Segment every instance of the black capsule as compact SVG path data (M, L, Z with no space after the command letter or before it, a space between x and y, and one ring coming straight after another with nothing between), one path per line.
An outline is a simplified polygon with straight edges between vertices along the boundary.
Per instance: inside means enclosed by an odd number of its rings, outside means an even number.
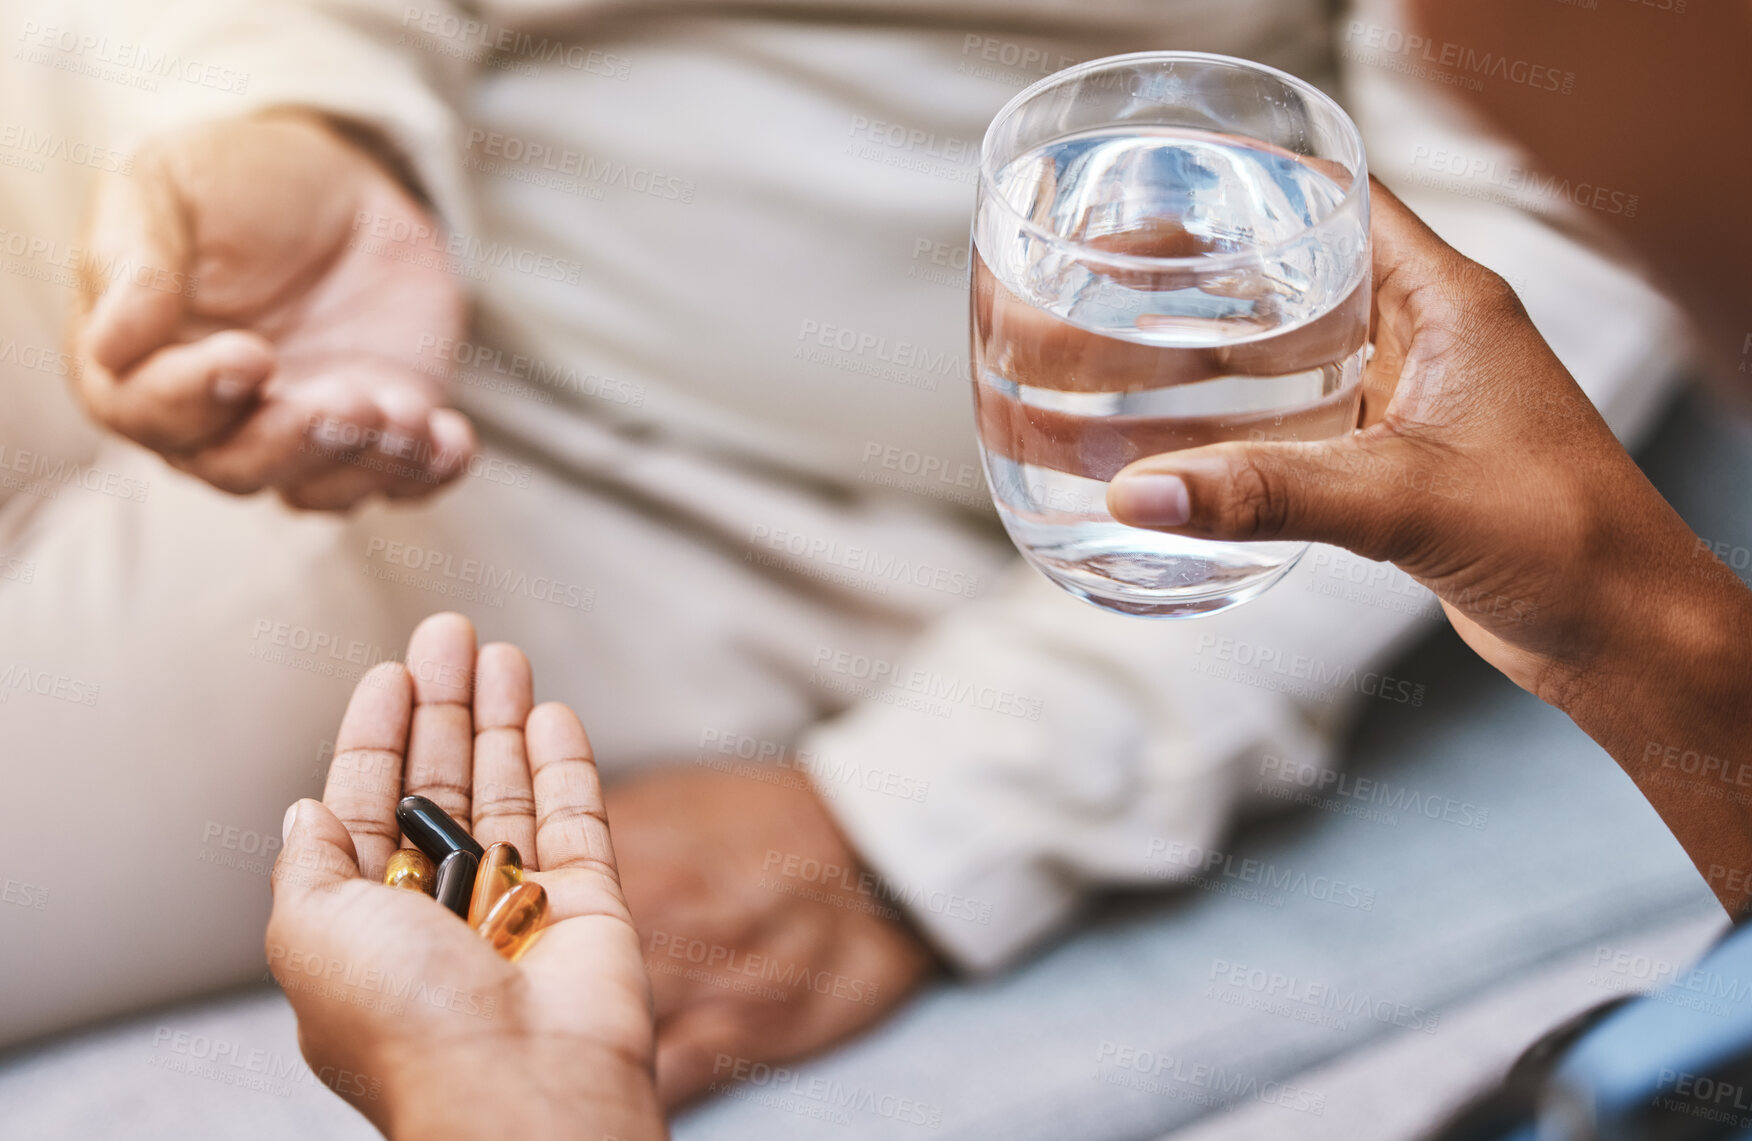
M436 864L442 864L451 853L461 851L470 853L478 861L485 851L461 825L428 798L418 795L410 795L401 799L396 808L397 821L406 837Z
M466 918L470 903L479 862L474 853L459 850L453 852L442 861L437 871L435 897L439 903L449 908L460 917Z

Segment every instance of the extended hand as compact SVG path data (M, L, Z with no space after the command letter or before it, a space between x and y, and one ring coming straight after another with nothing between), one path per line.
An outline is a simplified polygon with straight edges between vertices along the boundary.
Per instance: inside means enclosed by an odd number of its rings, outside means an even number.
M77 393L94 419L224 490L242 495L273 487L294 507L345 510L375 493L407 498L429 493L462 471L477 445L467 418L444 405L448 364L432 348L462 331L465 308L432 216L376 159L315 115L282 113L207 125L157 139L139 150L132 175L108 177L95 194L86 227L83 293L73 324Z
M532 708L531 670L520 650L499 643L476 650L468 620L453 614L426 619L411 638L407 666L386 662L360 681L341 727L323 801L300 800L288 814L288 836L274 875L274 907L267 934L268 961L298 1015L300 1046L314 1071L390 1137L662 1137L664 1129L652 1086L653 1020L638 939L622 896L590 745L575 714L559 703ZM400 837L393 808L404 793L425 794L467 827L483 845L504 840L520 848L530 880L542 885L549 899L548 925L515 964L502 959L468 925L428 896L381 885L382 872Z
M1695 582L1697 540L1642 474L1539 333L1504 280L1447 246L1384 187L1373 185L1376 356L1369 383L1392 394L1377 419L1355 434L1314 442L1231 442L1168 453L1135 462L1113 478L1108 506L1120 521L1200 537L1241 540L1302 539L1330 543L1400 566L1437 594L1455 628L1477 652L1523 687L1563 708L1580 680L1646 630L1638 615L1666 585Z
M1378 184L1374 189L1376 377L1385 377L1392 392L1380 419L1354 435L1313 443L1231 442L1150 457L1118 473L1107 492L1110 509L1123 522L1212 539L1314 539L1395 563L1434 591L1462 639L1510 679L1568 714L1625 768L1734 916L1752 909L1752 811L1732 785L1752 769L1745 719L1752 697L1752 596L1651 485L1553 353L1503 279L1456 253ZM1691 756L1693 770L1668 765Z
M752 1064L787 1060L824 1048L868 1027L895 1008L930 973L935 960L878 889L876 876L865 872L813 791L705 770L673 770L611 787L610 796L627 896L641 935L658 1015L657 1079L661 1098L670 1106L696 1097L717 1082L731 1083Z

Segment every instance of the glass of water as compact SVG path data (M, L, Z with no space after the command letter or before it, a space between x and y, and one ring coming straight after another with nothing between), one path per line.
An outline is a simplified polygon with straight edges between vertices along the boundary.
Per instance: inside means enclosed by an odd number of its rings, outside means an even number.
M1129 527L1115 522L1104 507L1108 479L1143 456L1229 440L1314 440L1356 428L1371 305L1368 182L1360 133L1333 99L1292 75L1251 62L1201 53L1149 52L1092 61L1049 77L1022 92L997 115L984 140L973 234L973 381L981 452L996 507L1012 540L1030 562L1066 590L1106 609L1134 615L1183 618L1227 609L1262 593L1294 566L1307 544L1209 542Z

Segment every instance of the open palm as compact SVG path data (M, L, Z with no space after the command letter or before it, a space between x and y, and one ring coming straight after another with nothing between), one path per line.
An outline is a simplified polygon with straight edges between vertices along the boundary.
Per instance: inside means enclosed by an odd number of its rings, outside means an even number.
M634 927L622 896L590 744L575 714L561 704L532 707L531 669L520 650L500 643L475 650L475 632L464 617L446 613L425 620L411 638L407 662L379 665L360 682L343 721L323 800L298 803L274 880L275 904L267 935L269 962L299 1017L301 1046L318 1075L359 1075L329 1084L382 1127L412 1085L440 1105L457 1075L478 1075L452 1091L483 1111L492 1107L491 1087L517 1092L490 1077L510 1061L515 1075L561 1075L543 1093L563 1103L569 1080L597 1081L577 1090L580 1105L629 1138L661 1130L651 1085L654 1032L649 988ZM380 884L383 868L401 838L393 810L400 797L414 792L433 799L485 844L509 841L523 854L529 879L542 885L549 899L548 924L515 964L499 958L483 939L433 898ZM376 1096L387 1085L395 1099Z
M466 417L445 406L448 362L435 348L462 333L465 308L436 218L373 155L316 116L283 113L209 124L159 138L141 149L132 174L100 183L85 226L84 290L74 324L78 393L95 419L225 490L245 494L272 487L297 507L344 509L375 493L404 497L426 494L461 472L476 443Z

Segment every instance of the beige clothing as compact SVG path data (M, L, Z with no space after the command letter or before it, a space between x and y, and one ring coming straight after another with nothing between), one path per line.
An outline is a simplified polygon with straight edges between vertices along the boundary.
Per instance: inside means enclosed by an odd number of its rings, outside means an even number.
M531 652L540 693L579 707L610 772L669 762L745 770L787 749L795 775L812 777L852 839L942 950L970 970L1000 967L1064 921L1091 890L1183 878L1191 870L1150 858L1166 842L1210 846L1261 781L1328 765L1348 712L1381 694L1381 655L1428 623L1428 599L1395 575L1322 551L1258 603L1199 623L1143 624L1096 613L1022 572L985 506L966 393L965 265L974 153L985 122L1020 87L1069 60L1156 45L1231 51L1319 74L1327 47L1313 0L1059 3L766 7L497 3L468 14L383 0L257 0L222 12L202 0L89 0L5 8L30 58L7 63L1 96L37 129L126 149L151 129L283 103L320 107L376 124L403 149L450 224L479 312L468 345L432 347L462 369L456 399L484 430L492 460L434 504L336 519L292 516L267 500L231 500L81 426L52 373L1 360L0 445L78 466L64 486L4 490L0 552L32 572L0 579L0 724L9 794L0 810L0 879L27 885L43 906L0 906L0 1041L257 976L271 850L285 803L314 790L351 677L399 649L420 615L450 606ZM1632 278L1512 207L1421 191L1408 197L1463 249L1508 271L1587 388L1614 408L1669 367L1670 317ZM2 225L68 245L89 168L58 160L40 171L0 167ZM0 336L25 345L56 345L67 290L14 269L1 276ZM1236 662L1237 647L1322 663L1323 687ZM1383 132L1401 101L1383 95Z

